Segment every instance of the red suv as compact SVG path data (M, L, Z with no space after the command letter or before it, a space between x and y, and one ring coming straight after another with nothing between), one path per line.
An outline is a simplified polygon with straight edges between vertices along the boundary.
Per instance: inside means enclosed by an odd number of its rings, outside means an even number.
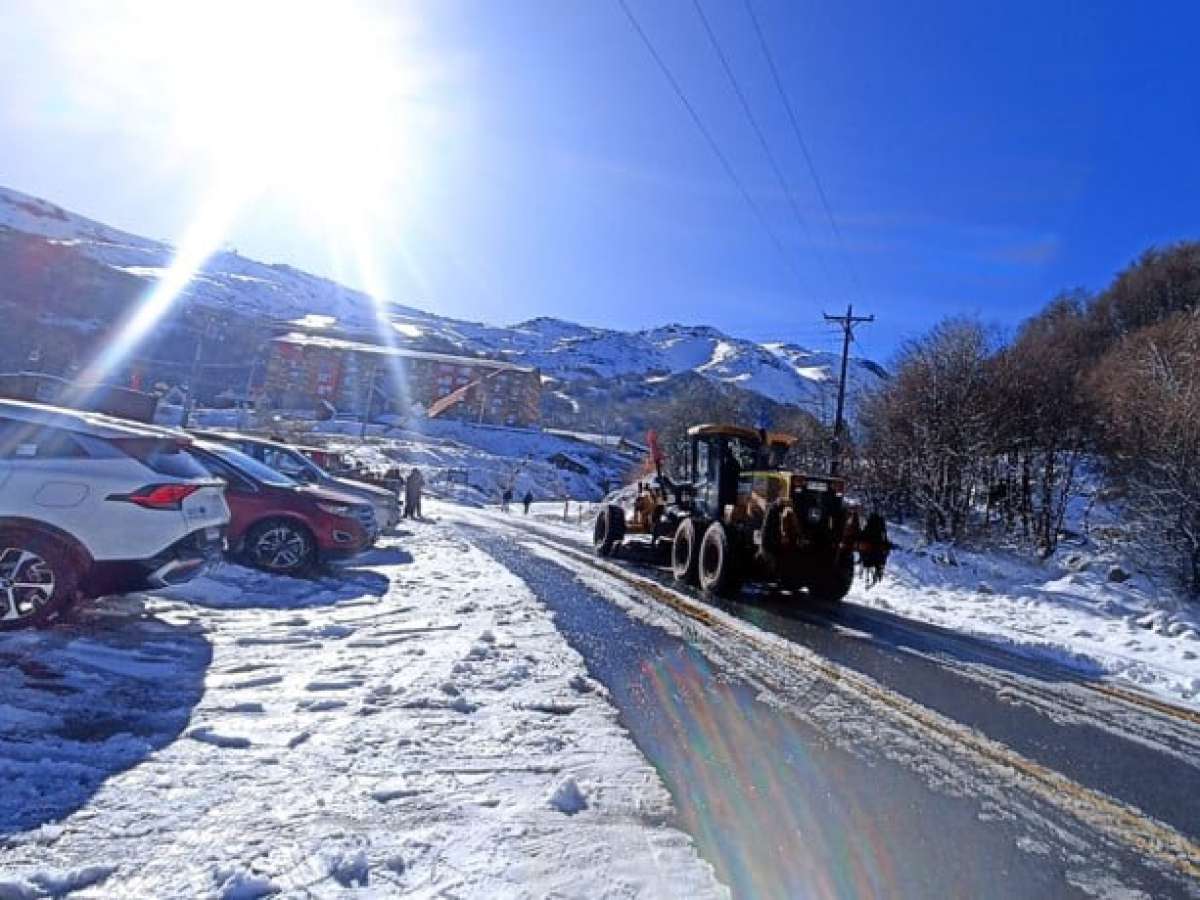
M302 485L235 449L215 442L196 441L189 451L208 472L226 482L226 500L232 514L227 533L230 551L251 565L274 572L295 575L319 561L352 556L370 548L378 534L372 505L357 498L324 488Z

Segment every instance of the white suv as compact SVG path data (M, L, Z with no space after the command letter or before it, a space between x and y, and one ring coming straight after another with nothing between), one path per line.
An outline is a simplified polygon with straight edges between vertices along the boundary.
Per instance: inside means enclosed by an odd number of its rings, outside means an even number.
M75 599L180 583L203 571L221 552L230 515L222 482L215 480L185 451L191 440L182 433L86 412L12 400L0 400L0 630L51 622Z

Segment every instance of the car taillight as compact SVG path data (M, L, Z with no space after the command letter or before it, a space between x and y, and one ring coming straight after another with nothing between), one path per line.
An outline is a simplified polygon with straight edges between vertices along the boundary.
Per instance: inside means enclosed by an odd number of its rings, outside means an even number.
M183 500L198 490L201 485L189 484L159 484L146 486L132 493L125 495L112 495L107 499L130 502L147 509L170 510L181 510Z

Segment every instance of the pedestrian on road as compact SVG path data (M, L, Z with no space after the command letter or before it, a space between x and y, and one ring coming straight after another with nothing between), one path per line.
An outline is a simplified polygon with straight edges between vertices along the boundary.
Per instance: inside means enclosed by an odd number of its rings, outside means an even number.
M414 466L405 483L406 497L404 517L422 519L421 504L421 499L423 484L423 476L420 470Z
M530 507L534 499L531 490L527 490L523 498L524 514L528 516Z
M503 493L502 498L501 510L505 512L509 512L509 506L513 498L513 492L511 488L506 488Z

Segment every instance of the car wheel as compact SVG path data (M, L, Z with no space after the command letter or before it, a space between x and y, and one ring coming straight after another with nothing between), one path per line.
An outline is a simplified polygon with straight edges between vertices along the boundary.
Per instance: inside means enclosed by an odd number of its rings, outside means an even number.
M76 555L58 539L32 531L17 529L0 530L0 630L47 625L58 619L78 596L83 567Z
M695 522L691 517L682 520L675 532L671 550L672 573L676 581L688 584L696 584L699 554L697 530Z
M593 543L598 555L605 557L611 556L623 540L625 532L625 522L623 510L618 506L610 504L601 509L595 520L593 535Z
M312 565L315 555L315 543L310 532L303 526L286 520L278 519L263 522L253 527L245 540L244 555L251 565L268 571L286 574L297 574L307 569Z

